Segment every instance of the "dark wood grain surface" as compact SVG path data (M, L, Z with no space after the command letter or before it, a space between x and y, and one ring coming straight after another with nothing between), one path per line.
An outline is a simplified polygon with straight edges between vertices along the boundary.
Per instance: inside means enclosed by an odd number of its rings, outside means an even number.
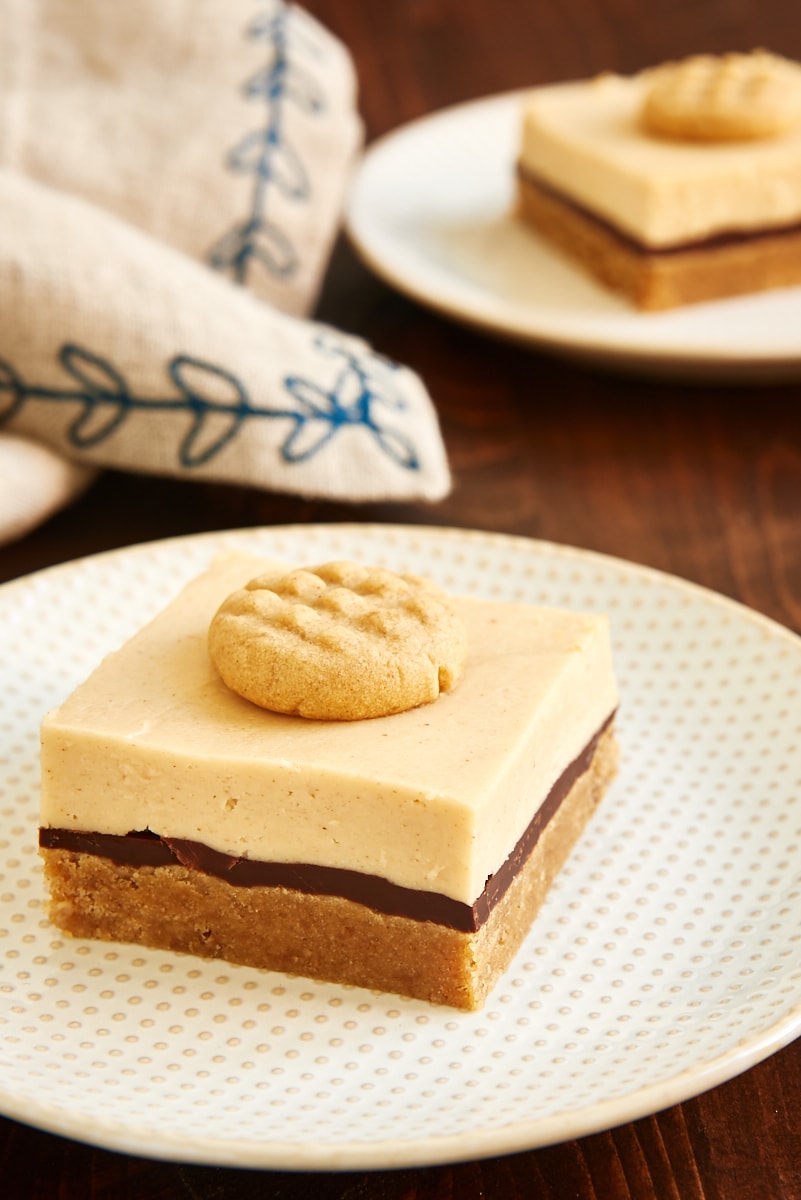
M367 338L383 353L412 365L424 377L437 405L456 483L452 495L439 505L337 505L236 488L106 472L83 499L19 542L0 549L0 578L7 579L77 556L165 536L231 527L303 522L368 521L469 527L534 536L635 560L709 586L801 632L801 387L795 384L703 386L602 373L546 354L485 338L408 301L372 277L343 241L335 250L318 315ZM793 1200L801 1197L801 1045L793 1044L739 1077L688 1102L614 1130L512 1156L427 1169L312 1175L243 1171L156 1162L104 1151L0 1119L0 1187L8 1197L174 1198L296 1200L477 1200L483 1198L570 1200ZM686 52L764 47L801 59L801 14L789 0L493 0L311 0L307 7L349 43L357 64L368 139L441 106L522 86L612 69L627 72Z

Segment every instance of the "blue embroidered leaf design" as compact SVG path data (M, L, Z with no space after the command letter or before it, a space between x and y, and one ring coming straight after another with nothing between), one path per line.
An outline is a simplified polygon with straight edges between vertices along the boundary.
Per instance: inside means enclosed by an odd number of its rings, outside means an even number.
M316 80L309 72L305 70L296 62L289 62L284 73L284 89L286 98L292 99L299 109L309 114L318 114L325 110L325 97Z
M336 407L336 398L335 393L326 391L316 383L289 375L284 381L286 387L292 394L298 404L299 415L304 419L310 419L317 418L330 419Z
M266 150L269 145L269 132L259 129L249 133L229 152L227 161L230 169L237 172L258 175L263 173L263 165L267 157Z
M273 101L290 97L299 109L307 113L317 113L322 110L324 102L323 94L315 79L297 64L279 61L268 67L263 67L247 80L243 87L243 94L249 98L256 98Z
M183 466L192 467L204 464L217 455L237 434L244 420L252 413L244 388L236 377L222 368L186 355L178 355L170 361L169 373L185 401L186 409L192 413L191 427L179 447L179 457Z
M296 69L287 72L286 89L286 96L292 99L299 109L311 115L319 115L326 110L325 97L314 81L306 73Z
M247 80L242 89L245 96L249 98L256 98L273 99L280 96L283 83L283 72L273 65L268 67L263 67Z
M281 453L287 462L302 462L313 456L329 441L346 418L344 412L340 411L335 394L327 392L315 384L297 377L287 377L284 384L298 403L298 411L295 418L295 426L284 442Z
M309 182L307 173L303 164L292 147L285 143L275 148L270 156L269 164L262 172L265 178L270 179L279 189L283 194L293 199L303 199L309 194Z
M249 215L215 243L209 252L208 261L214 269L230 271L238 282L245 284L250 266L257 261L275 278L288 279L297 271L300 254L287 235L268 214L269 202L275 194L294 201L304 201L310 197L310 177L306 166L285 135L285 114L289 104L308 114L317 115L325 109L325 97L315 78L298 63L296 56L290 54L290 45L301 46L314 57L320 54L319 40L311 36L312 26L290 5L280 4L271 6L248 23L244 34L248 38L265 42L269 50L269 59L243 83L242 90L247 99L263 104L265 120L262 126L245 134L227 154L227 165L234 173L253 175L252 201Z
M378 418L379 408L388 406L396 411L403 411L405 404L393 387L386 392L390 364L368 353L359 354L324 334L315 341L318 349L340 360L341 365L331 390L326 390L317 384L297 376L285 377L284 384L298 405L296 425L285 441L282 451L285 460L294 462L305 461L324 447L342 427L357 426L368 430L383 453L398 466L408 470L420 470L420 462L411 440L398 430L385 427Z
M276 225L264 225L250 242L250 257L264 264L273 275L285 276L291 273L297 265L297 257L291 244Z
M296 264L296 256L292 246L278 227L272 225L256 226L250 222L232 230L212 249L211 264L218 270L231 271L235 278L241 280L250 261L255 258L262 262L272 274L282 276L292 272Z
M316 422L301 418L297 422L295 427L286 438L282 447L282 456L287 463L301 463L306 461L322 450L327 443L333 438L337 430L337 425L324 422Z
M115 368L103 360L73 344L66 344L61 351L58 359L65 370L81 387L82 411L70 426L69 435L74 445L83 448L89 448L104 440L126 419L130 405L130 398L125 382Z
M229 164L234 171L253 174L276 185L282 193L293 198L304 198L308 193L308 176L302 163L292 148L285 144L272 144L269 131L256 130L248 134L229 154Z
M27 383L9 361L0 359L0 421L7 420L30 401L42 401L80 408L68 431L74 445L82 449L94 447L112 435L127 417L136 411L186 414L189 426L177 446L178 465L189 470L206 465L234 441L248 421L280 421L289 427L278 452L287 464L306 463L350 427L367 433L387 459L407 470L420 470L420 463L411 439L397 425L405 409L403 398L393 389L389 367L365 347L355 349L352 341L337 341L329 332L317 338L313 345L333 367L331 386L298 376L287 376L281 381L292 402L284 406L254 405L242 381L227 368L186 354L175 354L165 365L174 392L165 396L139 396L132 392L122 374L106 359L71 342L61 347L56 359L72 386L56 387ZM387 425L383 415L387 409L398 416L394 425Z
M408 438L397 430L384 429L371 424L371 428L377 442L386 455L400 466L410 470L419 470L420 462L413 444Z

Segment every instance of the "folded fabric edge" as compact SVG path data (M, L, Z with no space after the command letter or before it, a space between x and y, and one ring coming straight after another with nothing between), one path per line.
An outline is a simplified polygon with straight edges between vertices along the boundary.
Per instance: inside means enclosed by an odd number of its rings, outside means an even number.
M283 314L204 267L84 201L0 169L0 194L6 219L0 228L0 265L6 265L0 303L0 424L49 445L71 460L145 473L235 482L269 490L336 500L439 500L449 493L451 480L436 411L422 380L411 370L387 359L362 340L333 328Z
M0 498L0 544L7 544L19 540L84 494L99 474L98 469L70 460L44 444L18 435L0 432L0 476L4 480Z

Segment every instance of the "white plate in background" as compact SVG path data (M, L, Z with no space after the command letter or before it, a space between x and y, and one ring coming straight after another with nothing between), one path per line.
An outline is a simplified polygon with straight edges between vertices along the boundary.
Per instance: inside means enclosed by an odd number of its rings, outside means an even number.
M347 232L360 257L385 281L425 305L488 332L603 365L697 379L755 380L801 377L801 287L643 315L588 277L513 216L514 174L523 93L517 91L449 108L408 124L374 142L366 152L355 179L347 213Z

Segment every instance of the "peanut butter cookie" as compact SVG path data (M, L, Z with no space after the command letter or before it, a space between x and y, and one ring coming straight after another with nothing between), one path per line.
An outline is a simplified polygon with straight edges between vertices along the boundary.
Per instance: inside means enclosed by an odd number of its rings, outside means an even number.
M210 656L225 683L236 693L268 710L316 719L350 720L390 715L434 700L452 687L460 675L466 656L466 637L462 621L447 595L433 583L420 577L346 562L332 562L320 566L293 570L283 576L259 575L224 601L210 623L208 642Z
M801 123L801 68L794 63L761 49L748 54L700 55L665 64L648 73L649 86L644 99L641 116L644 127L650 132L670 138L708 142L762 139L781 134Z

